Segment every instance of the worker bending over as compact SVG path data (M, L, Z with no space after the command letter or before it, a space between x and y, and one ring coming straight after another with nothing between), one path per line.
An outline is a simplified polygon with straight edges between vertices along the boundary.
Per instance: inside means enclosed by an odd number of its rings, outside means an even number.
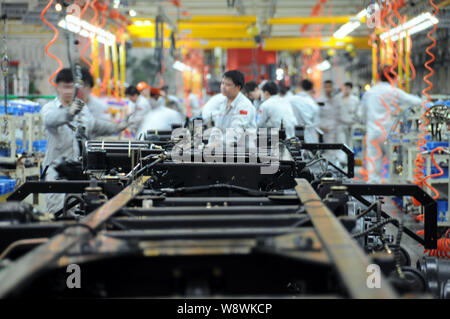
M262 87L263 86L259 86L255 81L250 81L245 84L244 89L246 93L246 95L253 104L255 107L258 111L260 106L264 100L264 96L261 89Z
M289 102L285 103L278 95L278 86L273 81L268 81L263 86L262 90L264 97L264 102L260 106L258 113L257 124L258 128L278 128L284 127L286 132L286 136L288 139L295 136L295 123L293 119Z
M160 98L160 90L157 88L151 88L150 93L150 99L151 109L145 116L141 124L137 134L138 139L143 137L147 131L152 130L172 130L172 126L175 125L183 126L185 118L178 112L165 106L163 102L165 100Z

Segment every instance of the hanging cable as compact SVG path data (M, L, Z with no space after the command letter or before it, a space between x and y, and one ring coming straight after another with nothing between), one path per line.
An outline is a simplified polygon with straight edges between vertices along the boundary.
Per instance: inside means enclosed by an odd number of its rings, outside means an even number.
M89 69L93 68L91 63L85 56L85 54L88 48L90 47L91 43L91 38L88 38L85 45L81 51L81 52L80 56L82 61L85 62ZM82 17L89 6L90 4L90 0L86 0L86 2L80 14L80 19L81 21Z
M56 87L56 85L53 81L53 79L57 74L63 67L63 64L61 60L57 57L49 52L48 50L53 43L58 39L59 33L57 29L50 23L45 19L45 14L50 7L52 6L54 0L50 0L47 5L42 11L40 16L43 22L48 26L54 31L54 36L46 46L45 49L46 54L56 61L57 61L58 65L58 67L56 71L51 75L49 79L49 83L53 86Z
M90 63L90 71L94 76L94 80L97 81L95 69L98 68L98 61L96 61L95 57L98 52L95 52L95 50L98 50L98 47L91 47L92 63L91 65ZM94 10L94 14L90 22L93 26L97 26L98 12L98 8L97 10L96 4L98 0L93 0L90 5L93 10ZM97 87L97 83L94 83L94 91L96 91L98 86ZM93 44L91 39L89 44ZM95 38L94 39L94 43L96 43ZM99 92L94 92L97 93Z
M7 43L6 39L7 29L6 20L7 18L5 13L2 17L3 21L4 19L3 40L3 50L4 50L1 62L1 67L2 75L4 79L4 112L5 116L8 114L7 111L8 88L8 80L9 62L9 58L7 54ZM7 125L7 118L5 117L4 122L4 126L6 131Z
M429 256L433 256L439 258L450 258L450 239L449 237L450 233L450 229L448 230L447 230L443 238L438 239L437 244L437 249L430 249L432 250L425 249L424 252L429 254Z
M437 163L434 158L434 153L437 151L446 151L441 147L436 147L431 153L431 159L432 163L436 166L439 171L439 173L433 174L427 176L423 179L423 183L426 187L430 188L433 193L435 194L433 197L434 200L437 200L439 197L439 192L425 181L430 178L435 178L443 175L445 173L444 172L440 166Z
M421 91L428 99L421 104L425 110L421 117L423 121L419 127L419 129L423 131L423 133L419 135L419 139L417 142L417 149L419 153L417 155L415 161L416 168L414 170L414 179L413 183L422 187L424 183L424 175L423 171L425 167L425 159L422 153L424 144L426 146L426 141L425 137L428 133L427 128L430 122L426 115L427 115L429 111L426 105L427 103L431 102L431 98L428 93L433 87L433 83L428 79L434 75L434 70L430 65L435 61L435 57L431 50L435 47L437 42L431 35L437 30L437 25L434 25L433 29L428 32L427 37L433 42L427 47L426 52L430 57L425 64L425 68L430 72L423 77L424 82L429 85ZM435 10L433 16L437 15L440 9L434 4L433 0L430 0L430 4ZM413 197L413 205L418 206L421 204ZM429 186L427 183L427 187Z

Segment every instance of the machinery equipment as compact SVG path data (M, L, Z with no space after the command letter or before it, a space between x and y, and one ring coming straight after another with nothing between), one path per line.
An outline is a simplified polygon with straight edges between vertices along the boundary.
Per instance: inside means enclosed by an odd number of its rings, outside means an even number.
M418 269L411 267L411 259L401 242L406 235L428 249L434 249L443 230L437 226L437 203L418 186L407 184L373 185L353 181L354 155L344 144L307 144L297 139L281 140L275 152L271 140L262 155L239 150L210 162L205 155L206 150L192 147L187 161L180 162L174 159L174 150L179 141L172 138L169 132L148 132L146 141L87 141L84 145L82 161L65 165L76 172L76 179L50 182L32 181L25 183L10 196L4 208L0 207L0 297L17 297L43 295L62 298L81 297L275 297L396 298L404 296L448 298L448 262L431 257L421 262ZM403 223L403 216L394 217L380 196L413 196L421 203L424 213L424 236L417 235ZM53 215L40 212L21 202L30 194L52 192L67 193L63 210ZM325 149L337 149L346 152L348 160L346 171L332 165L321 155ZM77 264L83 273L81 289L67 288L67 266ZM379 268L380 288L374 289L368 280L373 265ZM267 156L277 160L278 168L274 174L261 174L261 168L268 166ZM388 233L385 228L390 223L396 227L395 233Z

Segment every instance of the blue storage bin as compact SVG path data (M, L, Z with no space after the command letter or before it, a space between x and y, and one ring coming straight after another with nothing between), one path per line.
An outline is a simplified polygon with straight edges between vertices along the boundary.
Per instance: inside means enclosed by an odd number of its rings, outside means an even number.
M2 148L4 149L0 149L0 156L7 157L9 157L11 153L10 149L6 149Z
M47 140L38 140L33 142L33 151L41 152L45 153L47 146Z
M437 201L438 218L438 222L447 222L448 220L448 201Z
M7 178L7 179L2 178L1 180L0 178L0 195L4 195L13 192L16 185L16 180Z
M401 197L393 197L392 200L399 206L403 208L404 207L403 204L403 198Z
M41 108L39 104L37 103L25 100L11 100L9 103L9 104L18 108L18 110L24 113L35 113L39 112Z
M444 141L445 142L438 142L435 141L431 142L427 142L426 145L426 149L430 151L431 151L438 147L442 147L447 148L449 147L449 143Z

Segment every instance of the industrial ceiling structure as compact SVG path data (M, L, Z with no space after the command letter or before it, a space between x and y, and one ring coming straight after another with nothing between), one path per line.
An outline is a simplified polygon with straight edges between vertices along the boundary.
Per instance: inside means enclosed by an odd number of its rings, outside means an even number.
M235 48L251 48L259 45L258 36L262 43L263 48L269 50L296 50L311 47L335 48L342 49L350 42L358 49L369 49L368 38L369 31L364 22L348 37L334 41L333 34L344 24L358 21L362 23L365 17L357 18L357 16L367 5L366 1L336 0L320 1L316 3L293 0L221 0L204 1L200 0L166 1L120 1L119 10L124 14L131 14L134 24L129 29L131 38L137 39L154 38L154 18L159 14L163 14L174 28L177 28L179 41L188 41L191 48L199 47L204 48L222 47Z

